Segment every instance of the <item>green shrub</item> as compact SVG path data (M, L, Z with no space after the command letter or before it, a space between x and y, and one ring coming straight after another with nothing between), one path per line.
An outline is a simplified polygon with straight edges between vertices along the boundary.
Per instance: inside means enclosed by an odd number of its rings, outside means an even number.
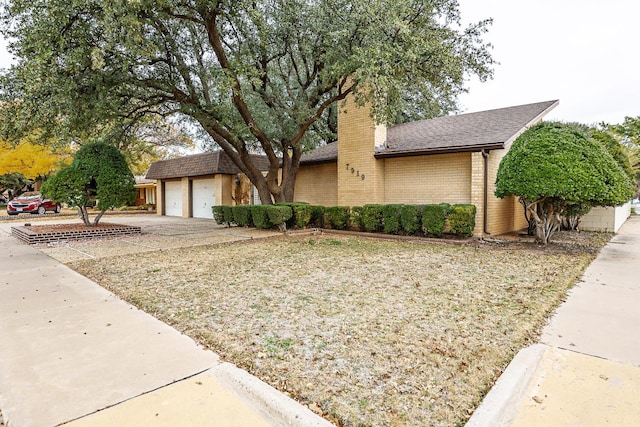
M401 230L401 213L402 205L398 204L387 204L382 208L383 216L383 229L385 233L392 234L399 234Z
M293 212L291 206L279 205L265 205L269 221L270 222L275 225L280 226L284 224L293 216Z
M268 209L271 205L252 205L250 210L253 223L256 228L265 229L269 229L275 225L269 220Z
M308 204L299 203L295 203L291 205L293 213L292 218L286 224L291 228L294 226L301 229L305 228L311 223L312 217L313 207Z
M230 225L231 223L235 223L234 215L232 206L224 205L223 204L222 208L224 220Z
M364 208L360 206L356 206L351 208L349 223L350 223L350 229L354 231L362 231L363 229L362 216Z
M214 219L216 223L221 225L226 223L227 225L232 221L228 221L226 217L225 216L225 206L219 205L212 207Z
M368 232L378 232L383 230L383 209L384 205L368 204L363 206L362 217L362 222L364 230Z
M424 205L422 212L422 227L425 234L440 237L444 233L446 224L447 214L449 209L449 205L445 203L440 204Z
M250 205L237 205L232 207L232 214L233 222L237 224L238 226L243 227L252 227L254 224L252 220L252 214Z
M325 225L330 224L331 228L338 230L345 230L349 228L350 211L349 207L336 206L334 207L329 207L325 208L324 218Z
M404 232L409 235L417 235L421 234L422 226L422 206L416 205L402 205L400 216L401 227Z
M321 206L311 206L311 216L310 225L317 228L323 228L324 226L324 217L325 207Z
M475 225L475 220L476 208L474 205L466 204L455 204L449 210L449 214L447 218L450 232L457 235L468 237L472 236Z

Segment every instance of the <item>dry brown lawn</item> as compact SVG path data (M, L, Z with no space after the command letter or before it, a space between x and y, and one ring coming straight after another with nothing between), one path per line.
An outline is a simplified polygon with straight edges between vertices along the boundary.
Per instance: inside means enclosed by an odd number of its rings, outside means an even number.
M516 352L537 338L537 332L608 238L607 234L560 234L555 240L566 240L543 249L533 244L473 242L465 245L389 241L334 235L302 235L247 242L186 248L74 262L71 267L217 352L222 358L245 369L338 425L463 425Z

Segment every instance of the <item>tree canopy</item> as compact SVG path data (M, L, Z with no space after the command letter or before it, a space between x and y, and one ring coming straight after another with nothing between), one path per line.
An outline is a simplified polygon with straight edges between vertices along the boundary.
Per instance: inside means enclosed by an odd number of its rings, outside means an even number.
M19 173L7 173L9 174L0 175L0 196L3 196L7 191L9 198L14 197L21 194L24 189L32 182Z
M42 187L42 193L56 202L61 203L67 203L78 208L85 224L90 225L87 207L91 207L97 202L97 208L101 211L93 221L96 226L106 210L132 203L135 198L135 180L128 166L124 157L113 145L102 142L91 142L80 148L76 153L71 164L47 180Z
M627 202L631 195L629 178L605 148L591 137L584 129L579 126L554 122L544 122L530 128L517 138L500 164L496 180L496 196L501 198L512 195L520 198L530 215L535 219L537 239L546 244L561 222L560 216L571 206L616 206Z
M181 117L221 147L256 186L262 202L292 200L299 160L303 151L334 138L330 112L351 93L362 104L370 102L377 121L386 122L436 116L455 110L457 97L463 90L466 77L473 74L483 80L491 75L492 59L482 38L490 21L483 21L461 29L457 1L453 0L216 0L163 0L115 1L11 0L4 3L1 32L12 41L8 49L20 60L1 80L1 92L10 107L2 125L5 135L15 134L32 126L70 135L95 127L98 122L118 123L117 129L127 131L132 125L150 115ZM265 177L251 160L251 152L265 153L271 165Z
M630 166L635 174L636 187L635 191L637 195L638 189L637 187L640 182L640 117L625 117L623 124L612 125L603 123L599 126L605 132L613 136L616 140L622 144L624 154L628 157Z
M0 142L0 175L13 174L20 174L26 178L32 180L43 178L65 166L69 163L70 158L70 154L63 150L55 150L48 146L36 144L29 141L21 141L15 146L5 142Z

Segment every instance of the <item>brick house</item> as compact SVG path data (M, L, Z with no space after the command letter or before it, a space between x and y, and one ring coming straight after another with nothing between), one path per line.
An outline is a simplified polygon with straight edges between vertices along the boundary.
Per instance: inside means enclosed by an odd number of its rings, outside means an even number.
M473 204L477 207L475 236L494 235L526 228L522 207L515 197L499 199L494 196L494 187L498 166L516 138L529 127L537 123L558 104L556 100L419 121L388 127L374 124L368 108L356 106L352 99L348 98L338 114L338 142L321 146L303 156L297 175L294 200L327 206L360 206L370 203L387 204L392 203L423 204L447 202ZM211 206L260 203L251 183L223 151L217 151L152 163L146 178L157 180L156 202L158 215L212 218ZM262 169L268 171L268 162L264 156L255 155Z
M475 236L499 234L527 227L522 207L514 196L501 200L494 196L496 174L500 162L516 138L529 127L539 122L552 109L558 105L557 100L413 122L390 127L374 124L368 108L357 106L348 98L338 117L338 141L321 147L303 156L296 180L295 200L328 206L359 206L369 203L388 204L392 203L423 204L448 202L474 204L477 208Z
M135 187L137 191L134 206L141 206L146 205L155 206L156 202L156 184L155 180L147 179L141 176L135 176Z
M158 215L204 218L213 218L212 206L219 204L249 204L254 202L255 198L250 181L242 174L240 170L223 151L215 151L156 162L152 163L146 175L147 179L156 180L156 209ZM265 156L255 155L254 162L264 170L268 170L268 162Z

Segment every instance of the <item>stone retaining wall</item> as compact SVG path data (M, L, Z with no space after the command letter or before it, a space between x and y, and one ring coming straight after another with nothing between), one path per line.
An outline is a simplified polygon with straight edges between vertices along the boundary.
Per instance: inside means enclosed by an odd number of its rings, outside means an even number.
M141 227L135 226L118 225L107 228L96 227L79 230L65 230L44 232L40 232L31 230L26 227L11 227L12 235L29 244L33 244L54 242L72 240L90 239L111 238L115 237L137 235L141 234Z

